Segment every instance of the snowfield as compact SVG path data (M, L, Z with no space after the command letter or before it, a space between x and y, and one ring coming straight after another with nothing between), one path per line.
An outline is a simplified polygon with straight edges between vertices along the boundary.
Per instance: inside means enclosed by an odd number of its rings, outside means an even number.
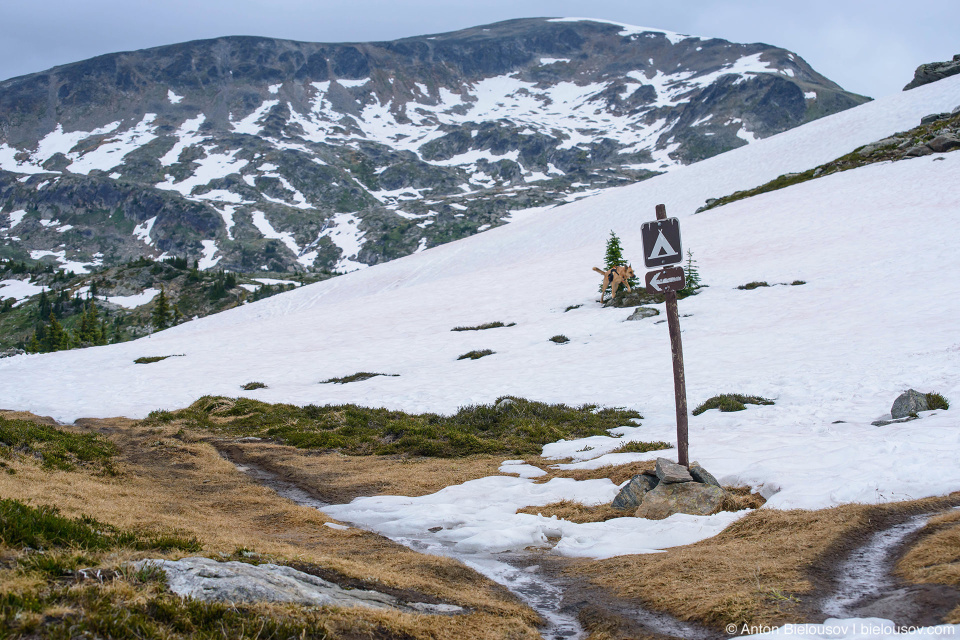
M271 402L354 403L416 411L454 412L459 405L490 402L505 394L552 402L633 407L645 415L641 426L629 425L588 453L601 456L626 439L676 441L670 350L664 316L624 323L632 309L601 309L596 300L605 240L612 228L621 238L627 258L642 272L640 223L653 219L658 202L681 220L684 247L692 249L708 289L679 303L690 407L722 391L757 394L777 402L736 413L707 412L690 420L690 454L725 483L750 485L770 496L768 508L818 508L849 502L882 502L945 494L960 489L960 465L931 463L960 452L960 427L954 410L926 412L920 420L876 428L870 422L886 416L895 397L907 388L939 392L960 407L960 251L960 153L939 154L844 172L694 215L706 199L753 187L784 173L805 170L918 123L922 116L960 107L960 77L954 77L858 107L656 178L520 219L505 227L173 328L132 343L0 360L0 405L70 420L86 416L144 416L152 410L182 408L204 394L245 395ZM671 517L639 531L640 521L625 518L587 526L513 513L517 507L579 496L593 503L611 500L617 488L607 481L533 483L533 479L506 475L474 481L420 498L372 497L327 509L335 517L400 538L432 526L454 527L445 543L464 549L517 550L561 533L555 552L598 557L660 549L713 536L739 514ZM398 374L345 385L319 385L321 380L362 371ZM515 321L514 327L451 333L454 326ZM584 447L578 442L549 445L545 454L564 458ZM468 350L488 348L496 354L475 361L455 359ZM149 365L134 365L135 357L186 354ZM735 287L758 279L776 286L746 291ZM245 393L239 386L254 379L270 388ZM547 340L560 332L571 339L562 346ZM654 459L664 451L618 457Z

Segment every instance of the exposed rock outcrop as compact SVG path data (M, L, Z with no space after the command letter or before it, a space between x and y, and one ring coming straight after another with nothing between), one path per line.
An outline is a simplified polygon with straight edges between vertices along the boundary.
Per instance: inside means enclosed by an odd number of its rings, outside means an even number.
M937 62L922 64L916 69L913 80L905 86L903 90L905 91L934 82L953 75L960 74L960 54L956 54L951 61Z

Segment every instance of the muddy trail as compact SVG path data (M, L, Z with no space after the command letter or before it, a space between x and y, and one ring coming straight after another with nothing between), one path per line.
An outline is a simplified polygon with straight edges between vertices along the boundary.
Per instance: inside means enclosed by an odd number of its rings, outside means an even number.
M869 531L862 534L856 544L847 551L841 561L834 565L831 578L832 587L824 590L828 594L817 602L821 615L832 618L884 618L902 626L929 626L941 624L944 618L960 601L960 590L948 585L907 583L895 575L896 564L920 538L922 530L933 516L943 513L943 509L921 513L908 514L882 519Z
M423 536L395 540L414 550L454 558L507 588L540 615L546 623L541 629L542 637L552 640L584 638L589 633L600 632L611 638L634 638L652 640L718 640L731 637L722 630L680 620L667 613L644 609L634 600L623 599L568 570L574 561L542 551L491 554L458 552L439 542L426 530ZM821 622L828 618L878 617L891 620L898 625L937 625L960 601L960 591L949 586L905 584L892 574L896 563L917 539L930 517L944 510L933 512L897 514L875 519L870 527L842 548L834 549L811 570L816 597L809 598L802 608L807 622ZM330 504L317 490L267 465L252 462L235 449L223 446L220 453L251 478L297 504L320 509Z

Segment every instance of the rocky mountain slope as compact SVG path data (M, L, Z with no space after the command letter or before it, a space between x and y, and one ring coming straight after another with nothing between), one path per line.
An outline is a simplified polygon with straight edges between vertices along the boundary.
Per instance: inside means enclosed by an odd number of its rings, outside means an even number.
M246 271L349 270L392 259L503 224L517 211L566 202L609 186L626 184L714 155L864 102L814 71L797 54L764 44L743 44L605 22L574 19L522 19L450 33L377 43L319 44L250 37L227 37L104 56L0 82L0 257L18 260L47 259L76 270L115 264L140 256L184 256L207 267Z

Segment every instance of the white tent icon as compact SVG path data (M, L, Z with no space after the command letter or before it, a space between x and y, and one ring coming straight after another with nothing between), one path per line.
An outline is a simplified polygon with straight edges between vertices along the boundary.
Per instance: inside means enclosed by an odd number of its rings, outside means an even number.
M662 231L658 229L658 237L647 259L651 260L659 258L674 256L678 255L678 253L666 239Z

